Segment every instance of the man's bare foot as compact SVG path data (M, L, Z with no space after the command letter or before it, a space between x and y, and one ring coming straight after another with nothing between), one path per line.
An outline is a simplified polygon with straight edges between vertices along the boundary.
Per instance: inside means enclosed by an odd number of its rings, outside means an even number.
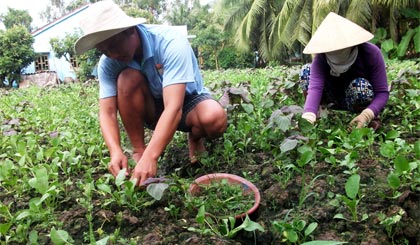
M188 137L189 153L190 161L191 163L195 163L198 162L198 156L202 153L206 151L204 144L204 138L201 138L197 140L193 139L189 134Z

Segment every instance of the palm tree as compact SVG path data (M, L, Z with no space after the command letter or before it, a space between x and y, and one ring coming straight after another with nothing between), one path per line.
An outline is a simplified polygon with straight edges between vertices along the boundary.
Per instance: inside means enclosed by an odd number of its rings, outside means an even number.
M373 4L377 7L375 9L383 10L375 12L377 18L385 19L387 23L384 23L384 26L388 26L390 28L387 28L390 34L391 39L398 43L401 35L401 31L405 32L407 30L404 28L400 28L399 24L401 17L401 9L407 8L420 9L420 0L373 0Z
M271 33L272 33L273 47L272 52L273 58L284 56L280 53L276 52L276 50L287 50L293 55L299 56L303 48L309 41L312 35L325 17L330 12L335 12L345 17L366 28L370 26L371 12L370 1L360 0L347 1L335 0L330 1L320 0L286 0L283 5L279 13L276 15Z
M270 29L271 21L270 21L273 17L274 8L273 3L278 1L268 0L220 0L215 7L215 13L219 16L226 16L224 26L224 30L232 34L234 38L233 38L239 50L246 51L252 51L257 48L258 48L263 57L268 57L269 49L269 39L270 33L266 32Z
M262 57L267 60L279 60L292 56L300 56L303 48L309 41L312 35L325 17L330 12L334 12L339 14L354 22L368 30L374 32L377 26L378 18L384 18L383 9L389 11L389 18L386 16L391 36L395 40L399 39L397 26L399 18L399 10L403 8L418 8L420 4L418 0L373 0L369 1L363 0L263 0L220 0L216 12L220 15L226 15L225 30L231 32L235 39L238 47L245 51L257 47L260 52Z
M189 1L187 0L177 0L173 3L173 7L169 10L167 15L165 16L165 20L172 24L173 25L184 25L188 24L189 20L188 15L189 17L190 11L189 5L188 7Z

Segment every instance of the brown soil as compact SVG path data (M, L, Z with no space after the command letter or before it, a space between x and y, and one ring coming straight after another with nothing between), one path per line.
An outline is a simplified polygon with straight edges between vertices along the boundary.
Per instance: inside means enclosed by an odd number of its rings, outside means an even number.
M134 244L282 244L281 236L273 228L272 221L284 221L287 215L287 222L291 223L293 219L302 219L309 223L314 222L318 223L318 228L305 241L318 240L326 240L345 241L351 244L420 244L420 193L407 190L397 199L386 198L391 195L386 187L386 177L390 170L374 159L366 159L357 163L364 196L359 204L359 214L366 214L370 217L366 221L357 222L342 220L333 218L335 214L342 213L347 217L351 216L344 205L335 206L330 204L332 198L328 196L332 193L344 193L344 185L349 175L343 173L345 169L322 162L317 163L314 167L308 167L305 171L305 178L296 174L286 183L281 183L273 176L286 174L269 164L258 164L269 161L265 161L271 157L268 153L252 153L232 165L220 164L216 167L204 166L195 169L196 173L192 174L177 172L182 178L191 180L206 173L219 172L225 172L242 176L246 173L258 179L253 183L259 188L262 198L261 205L253 219L265 228L265 232L240 232L233 238L229 239L212 235L202 235L189 231L188 227L198 227L195 217L196 213L188 211L184 206L182 196L173 192L166 191L164 197L150 206L137 211L115 205L110 209L100 209L103 196L95 196L93 201L94 205L93 216L94 230L101 228L106 234L114 234L119 228L119 237L126 240L113 240L108 244L124 244L130 241ZM68 231L77 244L88 242L84 239L88 230L88 224L86 220L87 210L74 201L63 204L63 210L59 215L64 225L63 229ZM160 174L168 176L180 167L188 164L188 155L187 148L171 145L167 150L164 158L160 165ZM385 213L388 217L397 213L401 209L405 211L401 221L392 227L393 237L388 236L384 225L381 225L378 216L380 212ZM164 210L170 203L181 209L178 217L174 217ZM308 197L299 207L299 202L304 180L306 184ZM221 143L216 141L207 144L211 155L212 144Z

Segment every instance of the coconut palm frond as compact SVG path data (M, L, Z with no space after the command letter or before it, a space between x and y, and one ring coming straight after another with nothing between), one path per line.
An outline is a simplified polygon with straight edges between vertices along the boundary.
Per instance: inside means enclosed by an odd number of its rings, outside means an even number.
M290 0L286 0L284 3L282 8L280 12L276 18L277 26L278 29L276 30L278 35L281 36L286 28L289 18L293 13L293 11L298 3L300 2L298 1Z
M245 48L250 49L246 46L252 45L252 41L250 42L251 38L258 32L258 36L261 36L260 32L265 31L265 25L261 26L261 22L265 21L266 11L270 9L267 0L254 0L248 12L240 24L236 33L236 39L241 48Z
M246 15L246 16L242 21L237 29L236 33L235 34L235 43L237 44L237 48L244 51L249 49L249 42L246 40L248 40L247 36L248 37L246 25L247 25L249 15Z
M301 1L290 0L286 0L284 3L282 8L278 15L275 18L272 31L274 35L278 35L279 39L279 42L282 42L287 41L287 37L290 37L290 33L292 33L292 30L290 30L291 26L290 24L294 15L294 11L296 7L299 3Z
M313 34L324 19L328 14L330 12L339 13L340 4L341 0L331 0L327 1L323 0L315 0L313 1L312 14L313 18L312 27L312 32Z
M258 48L261 56L264 60L270 60L271 58L272 53L270 48L270 44L269 37L270 37L269 28L262 28L262 31L260 36ZM262 21L261 26L268 26L271 24L266 22L270 18L266 18Z
M224 16L225 21L224 24L223 29L230 32L234 33L239 24L243 21L243 19L247 14L252 4L252 0L241 0L243 1L235 0L221 0L217 5L215 9L215 13L216 17Z
M312 20L310 15L312 6L311 1L299 1L295 6L292 13L289 18L285 27L283 31L282 41L288 48L292 48L292 47L297 40L302 39L305 44L308 42L311 35L311 24Z
M392 7L398 9L411 7L415 8L419 4L418 0L373 0L373 2L379 5L385 6L389 8Z
M279 27L280 23L279 19L279 15L275 16L274 16L271 22L271 24L269 28L269 37L270 45L273 46L278 41L280 36L279 33Z
M372 17L372 6L370 2L371 1L361 0L353 0L348 7L346 12L345 17L346 18L363 27L368 30L369 30L370 25Z
M278 49L274 48L274 44L278 41L278 35L273 35L273 26L276 24L272 21L274 20L276 15L274 11L268 11L264 13L264 17L260 24L259 30L260 30L258 42L258 49L260 53L262 58L267 61L273 59L280 52L282 52Z
M314 10L327 10L335 12L338 12L339 10L340 5L346 2L347 1L337 0L314 0L313 3Z
M251 6L247 15L247 18L246 25L241 27L246 29L247 38L248 37L249 37L254 27L258 26L260 21L264 15L265 11L266 8L269 7L266 0L254 0L254 1Z
M265 13L270 6L269 7L269 2L266 0L254 0L251 7L249 11L252 17L255 18L260 16Z
M410 8L417 9L420 5L419 1L417 0L374 0L374 2L377 6L382 7L383 7L388 11L388 15L386 16L388 23L388 30L390 34L391 39L398 43L399 39L398 22L400 18L401 10L405 8Z
M311 37L312 31L311 33L311 28L312 18L310 14L312 6L310 1L305 1L304 5L303 5L299 15L298 20L296 24L298 26L295 30L293 37L294 42L297 41L302 45L305 46L309 41ZM293 45L293 43L290 44Z

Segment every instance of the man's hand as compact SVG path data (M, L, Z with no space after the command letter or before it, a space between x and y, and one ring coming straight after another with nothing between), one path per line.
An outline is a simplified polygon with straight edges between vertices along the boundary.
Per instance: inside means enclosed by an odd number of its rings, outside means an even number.
M127 176L128 176L130 169L129 171L128 161L127 157L122 153L120 153L113 156L111 156L111 160L108 166L108 169L114 177L116 177L121 169L125 168L126 170L127 168L126 175Z
M137 181L136 185L139 186L143 184L147 179L151 177L155 177L157 173L157 161L152 159L148 159L144 157L141 157L141 158L137 163L131 174L131 179L137 179Z
M350 132L352 128L355 124L356 126L356 128L361 128L367 125L374 117L374 113L371 109L367 108L366 108L356 117L351 121L349 126L349 130Z

